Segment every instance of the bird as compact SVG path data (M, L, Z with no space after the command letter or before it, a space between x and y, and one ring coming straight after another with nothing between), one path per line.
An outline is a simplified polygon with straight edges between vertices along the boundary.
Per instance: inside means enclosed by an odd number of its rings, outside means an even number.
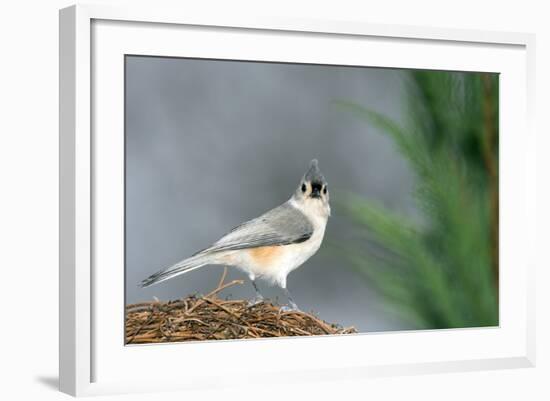
M297 188L287 201L254 219L249 220L235 227L210 246L175 264L157 272L142 281L140 285L145 288L195 270L207 265L218 265L234 267L247 274L255 290L255 298L249 303L256 304L265 300L256 284L258 279L280 287L287 297L289 306L282 306L287 310L299 310L287 287L287 277L289 273L301 266L318 251L322 243L328 219L331 214L328 185L319 168L317 159L312 159L306 172L302 177Z

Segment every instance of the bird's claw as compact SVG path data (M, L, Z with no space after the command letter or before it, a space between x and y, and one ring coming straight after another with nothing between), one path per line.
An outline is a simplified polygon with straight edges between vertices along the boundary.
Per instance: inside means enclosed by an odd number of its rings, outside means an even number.
M299 311L299 307L298 309L297 305L290 305L292 306L283 305L285 306L281 306L280 309L283 312L294 312Z
M248 306L250 307L254 306L263 302L264 302L264 298L262 297L255 297L254 299L250 300L249 299Z

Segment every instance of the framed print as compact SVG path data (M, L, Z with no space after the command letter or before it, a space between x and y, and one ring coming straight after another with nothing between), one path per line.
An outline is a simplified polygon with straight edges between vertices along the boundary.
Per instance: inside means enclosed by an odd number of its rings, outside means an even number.
M529 250L534 222L534 135L531 130L534 39L531 35L285 19L228 20L223 17L76 5L60 12L60 151L61 157L60 390L79 395L230 386L243 374L256 380L307 380L530 366L534 363L532 254ZM211 359L231 360L232 373Z

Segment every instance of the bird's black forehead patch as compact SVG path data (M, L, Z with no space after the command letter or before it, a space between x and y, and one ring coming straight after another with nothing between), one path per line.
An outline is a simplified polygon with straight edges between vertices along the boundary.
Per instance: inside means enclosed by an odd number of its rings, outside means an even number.
M316 190L320 192L321 191L323 187L323 183L322 182L314 181L311 183L312 189L312 190Z
M308 170L304 176L304 180L307 181L311 182L313 184L318 184L322 185L326 183L326 181L318 166L318 163L316 159L315 159L311 161L309 170Z

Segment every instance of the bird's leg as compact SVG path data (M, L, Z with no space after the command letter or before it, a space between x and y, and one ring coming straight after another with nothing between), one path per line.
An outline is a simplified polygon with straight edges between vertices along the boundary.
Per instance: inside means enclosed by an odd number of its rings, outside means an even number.
M298 306L297 305L292 298L290 293L286 286L282 288L286 295L289 303L290 305L290 307L282 307L281 309L286 311L291 310L291 311L295 311L299 310Z
M254 305L264 301L264 298L260 292L257 284L255 280L256 279L251 279L251 281L255 291L255 298L251 301L251 305Z

